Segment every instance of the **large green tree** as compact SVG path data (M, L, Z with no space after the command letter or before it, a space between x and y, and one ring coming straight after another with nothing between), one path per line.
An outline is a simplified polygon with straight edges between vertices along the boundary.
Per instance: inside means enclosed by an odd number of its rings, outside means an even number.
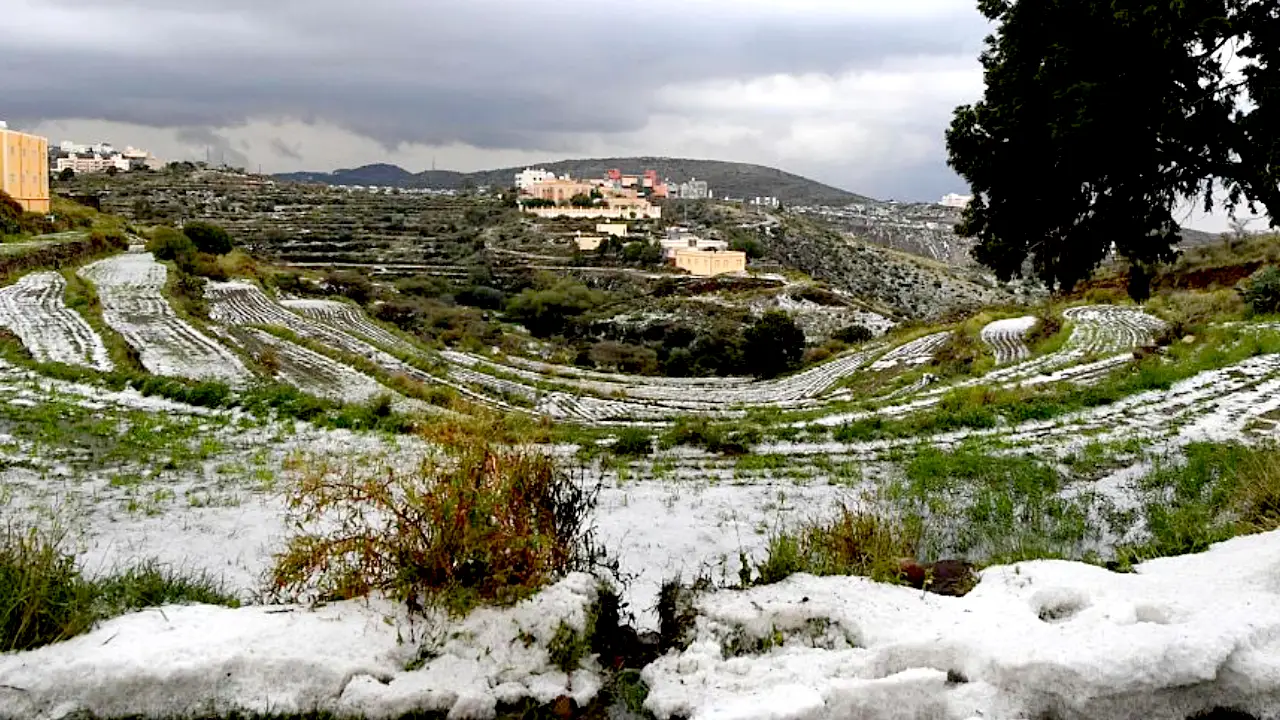
M1280 5L1269 0L982 0L978 9L998 26L981 56L987 88L981 102L957 108L947 138L949 165L969 182L974 196L956 232L979 240L973 255L1004 279L1025 274L1026 267L1053 288L1066 290L1088 276L1113 248L1147 277L1154 264L1170 259L1181 232L1177 210L1188 199L1213 207L1215 191L1226 189L1231 207L1258 202L1267 208L1273 225L1280 225L1279 89ZM1224 71L1223 57L1232 52L1250 65L1242 79Z

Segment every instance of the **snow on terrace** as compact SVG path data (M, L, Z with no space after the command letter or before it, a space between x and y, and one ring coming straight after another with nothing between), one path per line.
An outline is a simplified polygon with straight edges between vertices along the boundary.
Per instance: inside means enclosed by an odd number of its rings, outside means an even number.
M153 374L203 380L217 380L238 384L250 378L250 374L234 354L177 317L162 293L167 277L167 267L156 262L151 253L130 253L115 256L87 265L79 271L80 276L95 284L101 303L105 322L122 335L129 344L139 351L143 366Z
M1203 554L1149 561L1128 575L1064 561L1039 561L987 568L975 590L959 599L852 578L798 575L776 585L741 591L719 591L698 598L694 641L686 650L668 653L641 671L650 691L644 706L658 718L761 720L847 718L953 718L994 717L1183 718L1221 706L1274 718L1280 702L1280 531L1221 542ZM595 592L591 577L575 574L512 609L477 611L462 621L410 626L399 610L382 601L334 603L314 610L295 607L224 609L205 606L171 606L111 620L88 635L34 651L0 656L0 717L44 719L69 715L179 717L207 710L287 713L315 711L384 719L416 711L448 712L450 718L492 719L499 704L530 698L545 704L564 694L584 705L601 687L600 667L588 657L569 675L552 666L547 649L561 622L580 630ZM405 670L425 636L432 652L421 669Z
M642 413L636 417L666 417L683 412L723 413L736 406L767 405L778 407L801 407L815 405L818 397L840 380L861 369L885 348L878 344L865 350L849 353L791 376L769 381L749 381L740 378L702 379L697 384L674 379L669 382L653 382L653 378L619 375L576 376L565 367L509 359L509 365L471 354L454 351L442 351L442 356L456 367L450 371L473 382L484 383L506 392L536 394L532 387L501 378L485 377L474 369L507 374L527 383L552 381L583 391L603 395L607 398L577 398L581 401L609 402L622 407L629 405ZM629 402L614 400L623 395Z
M1027 358L1031 354L1024 341L1025 335L1038 323L1034 315L994 321L983 328L980 334L982 340L993 350L997 364L1004 364Z
M26 275L14 284L0 290L0 325L7 327L14 332L37 361L87 366L100 371L111 371L113 366L102 340L79 314L67 307L64 302L65 279L57 272L38 272Z
M983 570L978 588L963 598L941 597L906 588L878 585L860 578L796 576L775 586L713 594L698 601L697 638L687 651L662 657L641 673L651 689L646 705L659 719L675 716L703 719L978 717L1184 718L1221 706L1271 718L1280 708L1280 532L1229 540L1200 555L1161 559L1138 566L1136 574L1115 574L1099 567L1059 561L1028 562ZM764 653L732 657L734 647L750 646L753 640L777 643Z

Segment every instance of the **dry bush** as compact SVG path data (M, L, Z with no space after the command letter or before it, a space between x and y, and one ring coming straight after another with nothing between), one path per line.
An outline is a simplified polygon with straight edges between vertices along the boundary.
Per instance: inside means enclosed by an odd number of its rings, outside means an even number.
M384 468L351 467L336 473L324 466L306 467L287 497L290 526L300 529L276 560L273 579L276 595L292 599L314 590L321 599L350 599L377 592L406 603L412 611L434 606L460 615L480 603L508 604L522 599L571 572L605 568L605 556L595 543L591 518L600 488L578 484L550 458L535 451L497 450L463 431L457 441L410 473Z

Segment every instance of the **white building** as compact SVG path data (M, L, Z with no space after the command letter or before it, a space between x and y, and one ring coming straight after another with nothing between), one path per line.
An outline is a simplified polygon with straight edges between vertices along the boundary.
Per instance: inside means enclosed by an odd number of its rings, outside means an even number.
M963 209L971 202L973 195L962 195L951 193L943 196L939 204L948 207Z
M537 183L558 179L555 174L544 169L531 169L528 168L515 175L515 184L516 188L522 191L527 190Z
M89 145L78 144L73 141L62 141L57 148L51 152L51 168L55 173L69 169L77 174L88 174L105 172L112 168L118 171L124 172L145 167L155 167L160 163L146 151L130 147L119 150L109 143L96 143Z
M692 178L687 182L678 184L678 194L681 199L707 199L711 196L707 181L697 181L696 178Z

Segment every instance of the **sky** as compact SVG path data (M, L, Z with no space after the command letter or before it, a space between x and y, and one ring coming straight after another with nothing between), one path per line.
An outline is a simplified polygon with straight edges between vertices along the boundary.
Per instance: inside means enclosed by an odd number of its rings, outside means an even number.
M948 192L966 193L966 183L946 167L944 133L955 106L980 100L984 86L978 56L990 27L971 0L601 0L560 4L527 0L2 0L7 71L0 74L0 120L53 139L143 147L164 160L210 159L265 172L324 171L386 161L415 172L431 168L471 171L575 158L648 155L757 162L880 199L935 201ZM1225 230L1226 216L1197 213L1186 218L1190 227Z

